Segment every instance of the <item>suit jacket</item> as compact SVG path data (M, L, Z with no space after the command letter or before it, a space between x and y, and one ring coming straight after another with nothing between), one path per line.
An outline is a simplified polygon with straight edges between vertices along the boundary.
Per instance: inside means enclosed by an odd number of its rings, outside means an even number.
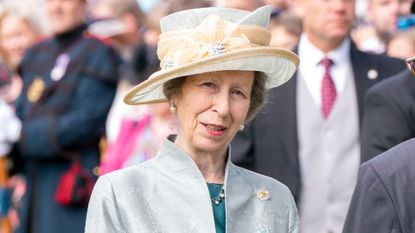
M211 233L215 232L212 204L207 185L200 171L192 159L174 143L166 140L161 149L155 158L147 162L120 170L101 176L96 184L89 204L85 232L90 233L133 233L140 232L144 233L163 232L180 233L184 232L201 233ZM264 233L287 232L298 233L298 215L294 200L287 187L271 178L260 175L236 166L228 160L225 175L225 184L226 232L239 233ZM269 195L262 196L257 193L262 190L267 190Z
M285 84L270 91L268 104L264 108L246 128L237 135L232 143L234 150L234 155L233 159L236 164L249 169L272 177L280 181L289 187L289 188L297 201L301 191L301 187L299 159L299 147L297 131L296 102L297 77L295 76ZM363 97L368 88L380 80L397 73L405 68L405 63L401 60L387 57L383 55L378 55L361 52L352 44L350 54L355 82L358 103L359 117L362 118L362 107ZM373 79L368 78L368 71L377 72L377 78Z
M362 164L359 172L358 181L349 209L346 221L342 233L411 233L415 232L415 201L414 197L415 189L415 158L414 154L415 148L415 138L404 142L367 162Z
M375 156L380 154L398 144L411 138L415 137L415 77L407 70L391 78L376 85L367 92L364 102L364 114L362 128L361 146L362 148L362 161L364 162Z

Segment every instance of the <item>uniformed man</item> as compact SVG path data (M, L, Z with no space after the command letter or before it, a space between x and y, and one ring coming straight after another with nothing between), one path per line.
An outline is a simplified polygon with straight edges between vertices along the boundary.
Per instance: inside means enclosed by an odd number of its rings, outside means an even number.
M28 51L19 68L19 73L24 81L23 90L16 102L16 113L23 122L20 139L18 143L19 152L22 162L22 170L27 180L27 190L23 198L23 203L20 216L20 225L17 232L60 233L83 232L86 212L87 193L82 194L79 190L83 191L84 185L75 182L87 182L89 176L93 179L92 169L99 163L98 142L104 131L105 120L114 97L117 78L117 68L121 60L114 50L86 34L86 0L45 0L45 7L53 36L35 46ZM73 168L72 173L62 178L69 168ZM76 174L87 178L78 180ZM60 189L66 185L68 190ZM81 167L75 162L80 161Z

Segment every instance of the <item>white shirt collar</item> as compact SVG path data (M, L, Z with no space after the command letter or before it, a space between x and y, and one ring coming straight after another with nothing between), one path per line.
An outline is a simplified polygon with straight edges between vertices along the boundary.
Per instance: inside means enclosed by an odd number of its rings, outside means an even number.
M302 64L309 66L313 66L318 65L323 58L327 56L336 64L341 64L341 63L349 61L349 58L351 42L349 38L346 38L336 49L331 51L326 54L319 49L311 43L308 39L307 35L304 32L301 36L298 49L299 57Z

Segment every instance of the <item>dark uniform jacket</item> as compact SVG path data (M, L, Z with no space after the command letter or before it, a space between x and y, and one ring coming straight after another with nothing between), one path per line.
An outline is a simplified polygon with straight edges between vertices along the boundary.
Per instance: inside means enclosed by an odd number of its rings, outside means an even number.
M359 173L358 180L349 209L345 224L343 229L343 233L411 233L415 232L415 185L414 181L415 177L415 158L414 154L415 148L415 139L411 139L398 145L378 156L362 164Z
M270 91L268 104L264 108L246 128L237 135L232 143L233 155L232 160L238 165L277 179L289 187L295 199L298 201L301 190L301 178L299 160L299 145L297 131L297 112L296 99L297 77L295 76L285 84ZM356 90L359 115L360 120L362 116L362 106L364 94L372 85L385 78L397 73L405 68L405 64L402 60L390 58L385 56L366 53L359 51L352 42L350 54L354 77ZM373 79L369 78L369 71L377 73L377 78Z
M86 213L86 206L64 206L57 203L54 199L54 194L60 177L69 167L73 159L78 158L92 176L92 169L99 164L99 155L98 142L104 131L105 120L115 93L117 78L117 69L121 60L112 49L97 40L87 36L84 32L86 25L82 26L64 34L45 40L28 51L19 68L19 73L23 80L24 84L22 92L16 102L16 111L23 124L21 136L18 146L21 164L18 164L26 176L27 182L27 190L23 200L21 215L21 226L18 232L45 233L64 233L83 232Z

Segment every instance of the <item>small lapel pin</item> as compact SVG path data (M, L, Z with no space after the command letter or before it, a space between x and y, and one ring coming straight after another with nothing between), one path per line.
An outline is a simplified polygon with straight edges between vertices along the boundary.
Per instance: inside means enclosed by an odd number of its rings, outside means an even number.
M257 198L262 201L268 200L270 198L270 194L268 190L264 189L261 189L257 191Z
M378 78L378 74L377 70L373 69L370 69L367 74L367 77L372 80L376 79Z
M55 81L59 81L65 75L68 65L70 61L70 57L68 54L64 53L58 56L56 60L55 65L52 70L50 76L51 74L51 79Z

